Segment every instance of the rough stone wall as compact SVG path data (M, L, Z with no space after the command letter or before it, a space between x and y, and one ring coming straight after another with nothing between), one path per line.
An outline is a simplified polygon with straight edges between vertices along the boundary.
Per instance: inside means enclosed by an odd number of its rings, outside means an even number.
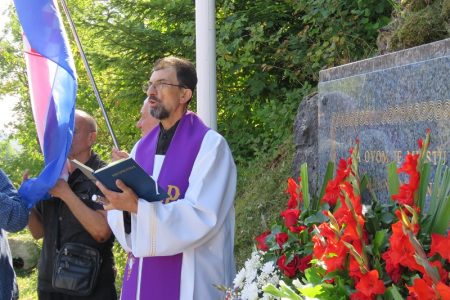
M308 171L310 188L310 192L313 196L317 192L318 186L317 187L318 175L318 103L319 97L318 92L304 98L300 103L294 124L294 142L296 150L293 166L294 174L294 178L298 178L301 164L306 162L308 166Z

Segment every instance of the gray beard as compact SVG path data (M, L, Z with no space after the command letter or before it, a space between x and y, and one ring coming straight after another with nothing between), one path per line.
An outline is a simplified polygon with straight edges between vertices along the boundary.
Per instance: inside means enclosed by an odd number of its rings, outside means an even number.
M161 104L154 108L150 108L150 114L155 118L159 120L163 120L168 118L170 114L169 113Z

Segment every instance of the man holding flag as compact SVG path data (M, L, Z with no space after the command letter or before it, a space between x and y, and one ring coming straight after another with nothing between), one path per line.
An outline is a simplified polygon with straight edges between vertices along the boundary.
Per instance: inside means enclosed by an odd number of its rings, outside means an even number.
M40 300L79 299L93 299L112 300L117 298L114 282L115 278L114 269L114 260L112 252L114 238L106 220L106 213L101 205L90 200L94 194L98 194L98 190L93 182L84 175L79 169L75 169L73 164L69 165L70 174L67 182L59 178L56 184L50 191L54 198L38 202L32 210L29 220L29 228L35 240L44 237L38 270L38 295ZM54 286L52 281L55 275L55 246L61 249L65 243L80 244L98 250L101 260L100 270L90 295L74 295L78 291L62 291ZM69 155L70 159L75 159L80 162L95 170L105 165L91 149L96 140L97 134L97 126L95 120L88 114L83 111L76 110L75 117L75 132L72 146Z

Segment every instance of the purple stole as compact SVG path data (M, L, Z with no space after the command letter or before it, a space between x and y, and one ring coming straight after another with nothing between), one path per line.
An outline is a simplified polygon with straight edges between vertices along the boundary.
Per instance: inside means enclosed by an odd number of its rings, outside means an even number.
M161 169L158 179L158 185L167 190L169 197L165 200L165 204L183 198L188 187L190 174L204 137L209 128L193 113L188 111L182 117L167 151ZM180 296L182 253L171 256L143 257L143 262L140 288L138 283L139 260L129 253L128 260L125 268L122 289L122 300L136 299L138 289L140 289L140 299L153 299L178 300ZM159 125L140 140L136 150L136 161L148 174L153 175L154 160L160 129Z

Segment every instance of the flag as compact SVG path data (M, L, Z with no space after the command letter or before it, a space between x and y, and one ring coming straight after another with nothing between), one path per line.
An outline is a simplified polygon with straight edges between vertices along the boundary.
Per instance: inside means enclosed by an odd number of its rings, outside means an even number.
M74 113L77 84L74 62L59 11L55 0L14 0L17 14L23 30L24 49L32 110L40 145L44 158L45 165L38 177L29 179L23 183L19 190L20 195L27 201L30 207L38 201L47 197L49 189L53 187L63 171L72 142L74 123Z

